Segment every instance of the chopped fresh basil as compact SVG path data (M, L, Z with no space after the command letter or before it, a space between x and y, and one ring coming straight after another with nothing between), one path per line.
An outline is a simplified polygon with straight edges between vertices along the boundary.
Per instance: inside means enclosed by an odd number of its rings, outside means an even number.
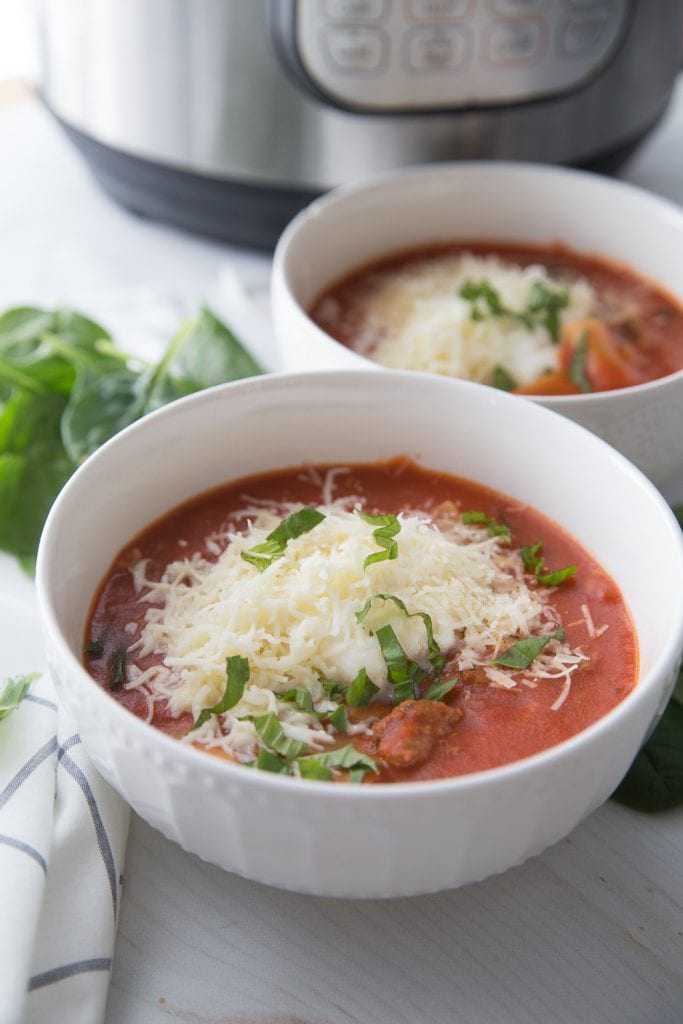
M422 692L422 699L439 701L459 684L459 679L457 677L434 683Z
M511 538L511 529L505 524L500 524L481 511L473 510L462 514L461 518L463 523L470 525L476 524L486 526L488 533L492 536L499 536L505 541L510 542Z
M248 660L238 655L226 658L226 686L223 696L219 702L212 707L203 709L192 727L191 731L200 727L214 715L222 714L234 707L242 699L245 685L250 677L250 670Z
M533 572L538 583L545 586L557 586L576 574L577 565L573 564L557 570L545 572L545 560L541 554L543 543L539 540L532 545L521 545L519 550L524 566Z
M557 586L574 576L577 570L577 566L573 564L561 569L545 573L537 573L536 578L539 583L543 585L552 587Z
M99 658L105 653L105 641L103 637L90 641L86 646L84 652L89 658Z
M360 769L377 773L379 769L375 760L359 751L352 744L348 744L343 747L320 753L298 758L297 763L300 769L305 765L308 772L312 763L330 769L349 770Z
M113 651L109 669L108 683L110 690L116 690L123 686L126 680L127 654L127 649L123 646L119 646Z
M517 380L509 372L506 368L501 365L496 365L492 374L490 384L495 388L508 392L516 389L519 385Z
M377 527L374 531L373 536L375 541L382 550L373 553L365 558L363 565L365 569L371 564L386 560L395 560L398 556L398 545L394 538L400 532L401 526L400 522L394 514L384 514L376 515L366 514L356 507L355 512L364 522Z
M518 670L522 670L528 668L537 656L551 640L564 641L564 632L559 626L552 635L540 637L529 637L521 639L506 649L503 653L493 660L493 664Z
M531 287L527 299L526 311L537 316L540 322L544 324L554 343L559 343L560 327L560 311L569 305L569 293L565 288L554 292L540 282L534 282Z
M669 703L648 741L637 755L629 770L613 795L614 799L634 809L649 812L657 812L670 809L683 804L683 706L673 699Z
M319 681L322 686L327 697L331 700L339 701L344 700L348 688L344 685L333 680L325 679L320 679Z
M344 733L348 732L348 726L349 722L348 717L348 713L346 709L342 704L329 716L329 723L338 731Z
M353 681L345 691L345 702L352 707L363 707L369 705L374 695L379 691L379 687L374 684L369 678L365 668L361 668Z
M12 713L16 709L23 699L28 691L32 682L40 677L37 672L25 675L20 675L5 678L0 686L0 720L4 719Z
M425 672L418 664L407 657L391 625L386 625L379 628L375 633L386 665L389 679L393 686L393 703L398 704L405 700L415 699L419 696L417 687L425 676Z
M314 756L309 758L302 758L296 761L302 778L323 781L331 781L333 777L332 769L322 763Z
M519 550L525 567L533 571L534 574L539 571L543 572L544 560L540 553L542 549L543 541L539 540L532 545L521 545Z
M516 319L518 315L504 306L498 293L487 280L477 282L468 280L460 288L459 295L471 304L470 316L473 321L482 321L488 316L511 316Z
M380 593L369 598L361 610L356 613L356 619L360 623L365 619L374 601L381 600L394 603L408 618L416 617L422 619L426 631L428 646L428 658L434 669L436 676L440 675L445 665L445 659L441 652L440 648L433 635L433 627L431 618L426 612L408 612L406 605L401 599L392 594Z
M256 769L267 771L278 774L282 774L291 776L293 773L289 760L272 751L262 747L257 758L253 765Z
M512 310L504 305L499 294L487 280L465 282L459 292L460 296L470 303L471 308L470 315L472 320L481 321L489 317L504 317L519 321L529 330L538 325L542 325L556 344L559 340L560 324L560 312L569 304L569 292L565 289L553 291L540 282L534 282L530 288L524 310Z
M256 545L241 554L242 559L253 565L262 572L283 555L288 542L310 531L325 518L324 514L311 507L305 507L287 516L272 532L267 535L265 542Z
M569 376L572 381L577 387L581 393L590 393L592 390L592 386L587 376L588 336L588 332L584 330L580 336L571 358L569 370Z
M266 747L288 759L296 758L305 750L306 744L302 741L287 737L276 715L272 711L252 717L253 723L263 742Z
M312 697L309 691L302 687L298 687L289 690L279 696L279 699L286 702L295 703L300 710L310 713L314 713L314 707Z

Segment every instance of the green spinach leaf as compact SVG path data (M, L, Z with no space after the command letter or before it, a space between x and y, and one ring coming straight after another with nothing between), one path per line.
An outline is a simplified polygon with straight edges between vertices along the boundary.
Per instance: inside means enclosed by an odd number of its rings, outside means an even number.
M48 310L19 306L0 315L0 547L18 557L26 569L31 572L43 523L56 495L80 462L116 433L150 411L174 399L209 386L263 371L225 325L206 308L180 328L157 365L148 365L117 347L108 331L98 323L71 309Z
M613 795L615 800L634 809L651 813L670 809L683 803L683 706L672 698L650 737L635 759L631 767Z

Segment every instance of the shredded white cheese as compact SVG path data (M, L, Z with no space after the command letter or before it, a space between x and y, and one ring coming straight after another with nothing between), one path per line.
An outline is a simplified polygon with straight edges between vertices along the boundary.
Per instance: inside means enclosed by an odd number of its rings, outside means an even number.
M364 294L360 330L355 336L354 349L388 367L413 369L489 383L496 367L503 367L519 385L530 384L548 370L556 368L558 349L546 328L540 323L530 328L517 320L502 316L486 316L480 320L471 319L471 303L460 297L460 289L467 282L485 281L494 288L506 308L519 312L525 309L532 285L538 283L555 292L560 288L567 291L570 303L560 313L560 323L588 317L596 304L595 292L585 280L557 283L540 264L522 267L491 257L442 254L402 269L375 273L370 289ZM332 327L339 310L337 300L330 297L321 303L319 313Z
M431 619L434 638L457 672L482 667L491 685L507 687L541 677L568 681L583 656L556 641L547 646L530 671L513 675L490 662L515 637L552 634L556 626L549 591L528 588L518 552L480 527L465 525L454 515L431 519L423 513L409 512L399 515L398 558L363 566L365 558L379 549L371 526L343 504L318 505L326 518L308 532L288 542L283 554L262 572L241 557L242 552L262 542L295 506L268 508L254 502L247 511L248 527L210 538L219 552L215 561L195 555L168 565L160 579L150 579L144 559L132 569L135 588L147 608L143 628L130 649L133 661L155 653L164 663L142 672L132 663L126 686L138 688L147 696L150 718L155 700L166 700L173 716L188 712L195 718L222 698L226 683L226 658L237 655L248 659L251 674L240 703L223 715L215 715L185 739L217 747L240 760L252 759L258 749L258 734L247 717L273 711L289 738L301 740L315 751L334 741L334 730L314 715L276 697L293 688L307 689L318 712L333 710L338 705L326 697L321 678L349 685L363 668L388 700L392 689L375 631L390 622L407 656L431 672L424 620L406 617L393 602L376 599L361 623L356 615L375 594L393 594L412 612L426 613ZM332 495L335 476L329 474L323 492Z

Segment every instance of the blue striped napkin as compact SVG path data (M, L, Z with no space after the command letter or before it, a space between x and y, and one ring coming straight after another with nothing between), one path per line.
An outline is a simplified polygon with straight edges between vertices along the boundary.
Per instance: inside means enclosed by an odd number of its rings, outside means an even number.
M121 879L130 809L91 766L70 717L57 700L52 682L44 669L37 612L28 605L0 596L0 682L5 676L41 672L16 710L0 722L0 1001L0 1024L46 1024L63 1020L73 1024L98 1024L104 1017L121 896Z

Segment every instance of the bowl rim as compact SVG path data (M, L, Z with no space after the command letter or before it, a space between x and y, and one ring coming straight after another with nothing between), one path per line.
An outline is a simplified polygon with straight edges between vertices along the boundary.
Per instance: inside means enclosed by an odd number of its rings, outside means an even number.
M669 199L651 192L638 185L581 168L522 161L463 160L424 165L416 164L378 173L362 180L343 184L316 198L290 220L279 237L274 250L271 277L274 291L281 288L303 322L330 345L344 348L340 342L316 324L296 296L291 284L291 247L296 244L300 231L310 222L326 216L329 211L361 197L413 180L436 178L483 178L536 177L578 182L602 192L619 193L631 201L649 206L655 216L671 221L680 229L683 246L683 209ZM588 407L603 402L608 395L613 402L625 396L645 394L683 379L683 368L652 380L611 390L567 395L519 395L536 403L550 401L559 408L576 404ZM368 357L347 349L357 360L369 368L380 366ZM681 296L673 296L683 308L683 281ZM409 372L440 376L429 371L410 370ZM590 250L595 255L610 260L609 256ZM656 278L641 274L648 280L657 285ZM420 242L406 248L420 249ZM584 251L574 246L568 246L580 254Z
M647 700L648 692L663 673L674 671L683 654L683 533L671 508L654 484L622 454L584 427L538 404L532 416L550 417L565 429L585 435L601 454L617 463L659 510L669 527L680 570L678 626L658 653L649 670L619 704L584 729L565 740L536 753L493 768L440 779L360 786L327 785L311 790L310 783L320 781L247 770L245 766L231 762L179 741L132 713L94 680L84 667L58 625L55 599L56 583L48 579L47 564L58 537L62 508L92 471L93 464L107 458L109 452L129 444L140 434L155 430L159 423L176 417L184 408L211 402L233 391L254 392L291 383L313 388L324 374L346 393L352 390L354 381L366 383L368 375L364 368L332 371L278 372L218 385L180 398L150 413L130 425L104 443L67 481L48 514L40 542L36 564L36 588L43 635L51 640L61 659L79 679L79 686L90 688L92 699L126 731L143 739L151 737L175 760L202 773L261 787L284 787L287 792L335 794L332 800L395 800L417 792L436 797L450 791L476 790L479 786L523 776L574 755L612 729L612 723L637 712L638 705ZM484 384L424 374L429 386L462 389L488 394L490 389ZM377 372L388 379L415 380L413 371L378 368ZM516 407L516 396L501 394L498 400Z

